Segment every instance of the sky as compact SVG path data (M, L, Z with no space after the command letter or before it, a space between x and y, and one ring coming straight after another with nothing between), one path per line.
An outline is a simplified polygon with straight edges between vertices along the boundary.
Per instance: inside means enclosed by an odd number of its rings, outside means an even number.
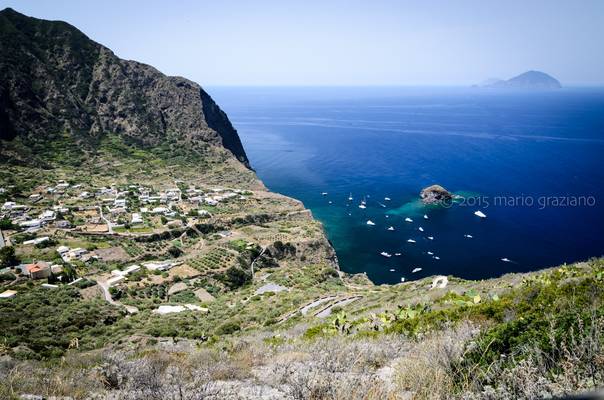
M96 41L112 49L118 56L150 64L167 74L183 76L207 86L234 85L284 86L393 85L470 85L493 77L506 79L528 70L541 70L557 78L565 85L604 85L604 0L507 0L503 1L477 0L358 1L354 0L292 1L281 0L209 1L104 0L98 2L62 0L0 0L0 8L11 7L22 13L39 18L68 21Z

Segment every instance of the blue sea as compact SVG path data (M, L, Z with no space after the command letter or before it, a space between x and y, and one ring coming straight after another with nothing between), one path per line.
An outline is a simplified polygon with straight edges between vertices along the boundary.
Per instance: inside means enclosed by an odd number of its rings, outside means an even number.
M365 272L375 283L392 283L440 274L476 279L498 276L508 272L527 271L604 255L604 88L571 88L542 92L525 92L471 88L419 88L403 87L381 88L302 88L214 87L207 90L227 113L240 135L253 167L269 189L301 200L323 224L337 252L342 269L348 273ZM425 207L418 201L420 189L436 182L461 197L450 207ZM483 219L473 214L478 209L488 216ZM358 207L363 199L366 203L365 210Z

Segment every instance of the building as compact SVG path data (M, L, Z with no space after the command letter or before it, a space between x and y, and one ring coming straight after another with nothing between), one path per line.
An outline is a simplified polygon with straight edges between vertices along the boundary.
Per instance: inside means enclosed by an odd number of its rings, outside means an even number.
M34 219L32 220L24 221L19 224L22 228L40 228L43 223L43 221L39 219Z
M108 279L107 282L108 286L111 287L112 287L124 281L125 280L125 276L123 275L119 275Z
M37 244L45 242L49 240L49 237L45 236L44 237L34 238L36 239L28 240L23 242L24 245L37 245Z
M171 262L161 261L162 262L157 261L159 262L151 262L145 263L142 265L150 271L154 271L156 270L160 271L164 271L168 270L174 266Z
M28 276L32 279L41 279L48 278L51 274L51 270L50 265L46 262L39 261L33 264L26 264L26 271Z
M7 290L1 293L0 294L0 299L2 298L6 299L13 298L16 296L17 292L14 290Z
M39 219L40 219L46 222L54 221L56 218L56 214L54 211L50 210L47 210L45 211L39 215Z
M132 214L131 223L132 225L141 224L143 223L143 220L140 214L138 213L134 213Z

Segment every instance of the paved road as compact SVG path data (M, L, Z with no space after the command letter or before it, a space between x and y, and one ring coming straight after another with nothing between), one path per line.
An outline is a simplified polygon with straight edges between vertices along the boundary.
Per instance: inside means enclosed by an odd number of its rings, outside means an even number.
M105 221L107 225L108 229L108 234L114 234L112 226L109 220L104 217L102 210L102 206L101 206L99 207L98 207L101 219Z
M101 279L97 279L97 283L101 288L103 292L104 297L107 302L113 305L118 306L124 307L127 311L128 313L133 314L138 312L139 311L137 307L126 305L123 304L114 300L111 295L109 291L109 287L106 281L106 280Z

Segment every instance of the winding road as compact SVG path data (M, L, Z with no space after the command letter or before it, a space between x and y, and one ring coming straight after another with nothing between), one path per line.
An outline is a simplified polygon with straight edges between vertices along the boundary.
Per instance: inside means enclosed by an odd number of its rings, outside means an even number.
M109 291L109 286L106 280L101 279L97 279L97 283L102 290L105 300L110 304L117 306L124 307L128 313L133 314L139 311L137 307L126 305L116 301L113 299Z

